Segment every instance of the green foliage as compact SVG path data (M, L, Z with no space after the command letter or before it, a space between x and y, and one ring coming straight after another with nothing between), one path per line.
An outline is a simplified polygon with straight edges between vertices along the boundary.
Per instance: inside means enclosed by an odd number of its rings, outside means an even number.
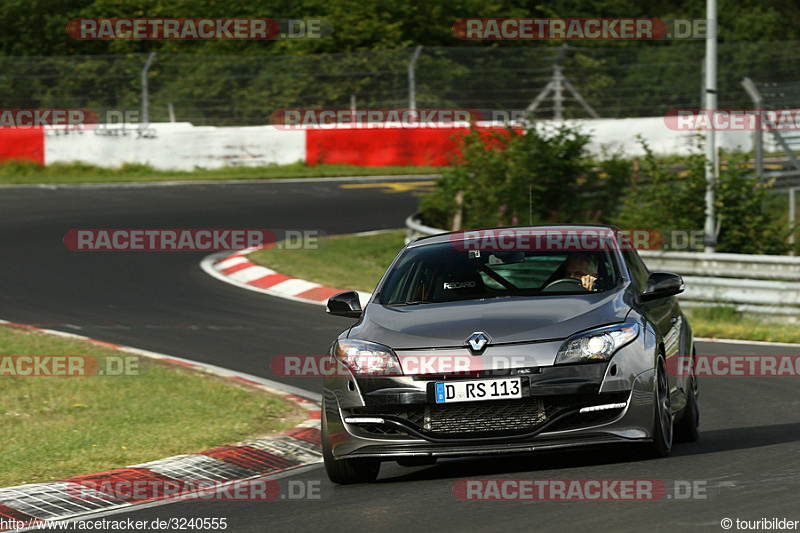
M6 160L0 162L0 181L4 178L23 177L41 178L47 176L77 175L90 176L113 174L151 174L157 172L150 165L138 163L124 163L117 169L111 169L79 161L69 162L55 162L45 166L37 162L25 160Z
M745 154L736 153L730 155L725 169L721 170L716 189L716 208L721 230L718 237L717 251L722 252L753 254L783 254L789 251L787 239L790 232L788 225L781 219L780 212L772 206L777 198L770 191L773 182L764 183L758 179L746 164L747 158Z
M514 130L472 131L462 138L460 144L460 163L446 169L432 194L422 197L420 204L428 223L450 229L457 209L456 198L459 191L463 192L462 228L554 222L606 222L615 209L615 190L626 180L629 164L619 157L612 157L606 170L595 166L586 149L590 137L576 128L565 126L554 128L533 125L523 134Z
M0 172L7 175L16 176L31 176L40 174L45 167L40 163L27 160L22 160L10 159L6 160L0 161Z
M625 229L650 229L662 231L702 231L705 224L705 156L699 153L679 158L671 157L669 165L655 156L645 140L639 139L646 155L631 161L618 154L606 154L598 161L592 161L586 152L589 136L568 127L549 129L533 126L524 134L510 130L489 132L472 131L461 140L461 159L447 169L432 193L421 197L420 205L424 220L433 226L451 229L458 209L456 199L459 192L463 193L461 229L546 223L611 223ZM726 154L715 189L716 215L719 226L717 251L748 254L783 254L789 251L787 240L789 229L781 210L773 205L780 200L770 193L770 184L759 181L747 164L747 153Z
M646 155L637 161L638 171L633 174L628 192L623 198L623 207L617 222L623 228L650 228L664 231L675 230L702 230L705 225L705 156L698 153L685 157L675 170L667 167L658 161L644 140L640 140ZM715 186L715 214L719 228L716 251L721 252L752 254L780 254L788 252L787 238L790 231L778 212L769 205L774 199L769 190L771 183L760 182L747 164L748 154L736 152L725 156L727 160L720 168L720 174Z
M350 165L334 165L330 164L310 165L300 162L286 165L250 166L234 166L211 169L196 167L193 171L175 170L157 170L146 164L136 163L123 163L117 168L102 167L82 162L56 162L45 166L35 162L20 160L0 160L0 185L7 184L78 183L109 183L125 181L163 181L168 180L191 181L214 180L248 180L358 176L370 176L375 174L375 168ZM392 175L428 174L438 172L439 167L407 166L381 167L381 175Z
M590 208L594 210L593 217L588 217L590 222L613 224L616 222L620 206L620 191L626 190L630 181L634 163L620 153L609 153L604 150L601 159L592 167L592 171L588 175L590 179L584 189Z
M713 306L705 307L699 306L691 309L693 319L714 321L727 322L734 322L739 321L742 317L742 313L737 310L735 306L729 305L715 305Z
M705 159L701 153L682 158L679 168L666 167L656 158L646 141L638 138L645 152L645 156L634 161L634 169L625 194L621 195L622 210L616 220L620 227L634 229L682 230L703 228L705 213L704 199L706 184L704 175Z
M453 35L452 26L455 20L465 17L623 17L705 18L705 0L678 2L674 0L553 0L543 5L520 0L429 0L425 2L381 0L366 2L358 0L265 0L256 2L243 0L173 0L5 0L0 6L0 55L47 55L157 53L195 53L211 55L236 54L312 54L408 47L420 44L427 46L452 46L462 44L477 47L514 47L549 46L555 43L507 42L464 42ZM334 33L326 39L312 40L248 41L240 40L200 41L73 40L66 32L66 23L73 18L100 18L105 17L141 17L292 18L303 19L326 18L334 25ZM719 0L720 42L744 42L798 39L800 35L797 25L784 22L800 19L800 4L793 0ZM635 43L617 42L613 46L626 47ZM589 46L608 46L608 42L590 43Z

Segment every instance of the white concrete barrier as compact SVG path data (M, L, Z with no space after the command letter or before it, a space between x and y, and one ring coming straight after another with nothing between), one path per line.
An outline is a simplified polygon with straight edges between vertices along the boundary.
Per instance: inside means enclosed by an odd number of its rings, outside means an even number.
M241 127L196 127L189 123L155 123L144 129L132 128L97 129L80 132L49 131L45 133L45 163L79 161L105 167L117 167L125 163L145 163L162 170L192 170L197 167L210 169L226 167L282 165L305 161L305 132L278 130L271 126Z
M558 121L550 120L538 122L548 126L557 126L564 124L580 127L583 132L590 134L592 138L587 148L592 154L602 156L604 148L620 152L626 156L637 156L644 155L644 151L636 136L641 136L647 143L653 152L659 155L687 155L698 152L698 132L673 130L668 128L663 117L624 118L620 119L589 119ZM753 147L753 132L743 131L716 131L716 145L725 150L741 149L749 152Z
M669 129L666 125L663 117L647 117L645 118L607 119L581 121L587 132L592 134L592 141L588 147L592 153L599 154L600 145L609 145L614 148L620 148L622 153L628 156L644 155L644 151L635 137L640 134L655 154L664 154L687 155L698 152L698 132L677 131ZM744 131L716 131L716 143L719 148L726 150L740 149L747 152L753 148L752 132Z
M307 160L306 145L306 130L280 130L270 126L236 127L196 127L189 123L155 123L144 129L98 128L81 132L69 131L45 131L44 163L80 161L106 167L117 167L124 163L145 163L162 170L192 170L197 167L210 169L233 166L258 166L291 164L299 161L315 163ZM662 117L619 119L577 120L566 121L568 125L577 126L593 137L587 150L600 157L605 147L627 156L636 156L644 153L637 139L640 134L655 153L685 155L697 152L696 133L670 130ZM726 149L740 148L748 152L753 146L750 132L721 131L717 133L717 145ZM353 130L345 128L338 130L329 130L327 134L342 135L346 140ZM399 146L397 150L403 151L399 158L408 157L406 148ZM559 125L563 121L542 121L547 125ZM449 138L450 132L441 132Z

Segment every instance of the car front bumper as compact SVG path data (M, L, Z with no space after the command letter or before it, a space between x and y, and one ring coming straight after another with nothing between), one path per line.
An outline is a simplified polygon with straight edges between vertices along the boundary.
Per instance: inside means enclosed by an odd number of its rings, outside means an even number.
M534 378L526 389L528 396L520 400L491 401L459 404L449 410L444 410L430 401L422 403L422 390L397 389L389 395L356 405L340 389L324 388L323 413L327 436L335 458L377 458L388 460L399 457L420 456L445 457L523 452L602 444L651 441L653 426L654 370L650 369L614 381L606 375L561 384L561 394L540 394L557 392L557 389L539 388ZM459 421L465 424L476 419L490 429L486 431L459 431ZM581 413L582 409L613 404L625 406ZM526 404L540 418L535 421L526 421ZM589 391L592 380L597 381L596 392Z

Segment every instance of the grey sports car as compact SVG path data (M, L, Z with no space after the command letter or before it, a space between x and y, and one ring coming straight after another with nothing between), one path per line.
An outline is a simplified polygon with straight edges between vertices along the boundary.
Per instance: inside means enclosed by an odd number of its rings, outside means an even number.
M671 362L694 354L692 331L674 296L683 291L683 279L674 273L650 272L620 230L603 226L536 226L450 233L418 239L405 246L391 264L363 309L355 292L340 293L328 300L328 313L359 319L331 345L328 362L337 370L324 377L322 443L327 475L336 484L375 481L382 461L395 461L406 466L431 464L441 457L520 452L612 443L640 443L639 449L659 458L669 454L674 440L697 440L699 423L697 379L690 373L666 372Z

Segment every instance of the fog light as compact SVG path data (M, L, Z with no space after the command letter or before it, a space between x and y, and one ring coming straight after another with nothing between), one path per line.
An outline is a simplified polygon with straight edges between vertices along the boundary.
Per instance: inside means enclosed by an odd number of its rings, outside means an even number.
M382 424L386 421L382 418L356 417L347 417L344 422L351 424L367 423L378 424Z
M585 413L606 410L622 408L626 407L626 403L614 403L612 404L606 404L588 407L582 408L580 409L579 413Z

